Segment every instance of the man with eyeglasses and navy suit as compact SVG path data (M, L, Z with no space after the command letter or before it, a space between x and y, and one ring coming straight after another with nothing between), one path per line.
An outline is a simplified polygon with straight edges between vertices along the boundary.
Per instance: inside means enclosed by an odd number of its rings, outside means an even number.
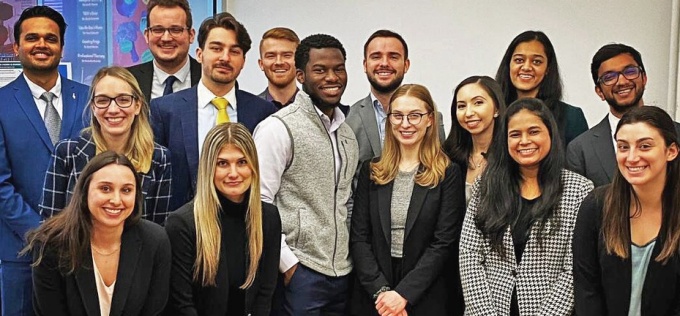
M194 40L195 31L192 27L192 17L190 8L187 0L153 0L148 3L147 10L147 23L149 27L144 32L144 36L154 60L127 68L136 78L148 104L151 99L189 88L197 84L201 77L201 66L196 60L188 55L189 49Z

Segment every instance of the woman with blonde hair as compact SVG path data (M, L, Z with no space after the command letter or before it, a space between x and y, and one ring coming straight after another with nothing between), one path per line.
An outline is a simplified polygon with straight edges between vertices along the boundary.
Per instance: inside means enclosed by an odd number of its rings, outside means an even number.
M465 207L463 180L460 168L450 162L440 145L436 109L428 90L420 85L410 84L399 87L391 97L386 125L385 145L381 157L365 162L361 169L355 195L351 226L350 249L360 286L356 287L351 311L358 315L447 315L449 293L442 277L446 261L454 253Z
M55 146L55 151L45 177L42 202L39 208L42 216L47 219L60 211L69 203L77 179L84 167L96 154L109 150L125 155L133 164L137 173L142 176L141 190L144 198L142 217L162 225L169 211L169 206L171 179L171 168L168 149L153 142L153 133L149 121L149 108L136 80L125 68L113 66L100 69L94 77L90 91L90 100L89 109L91 126L84 129L79 137L60 141Z
M170 302L168 308L170 315L269 315L272 297L277 280L280 251L281 223L276 206L260 201L260 183L257 153L250 133L243 125L236 123L225 123L216 126L208 133L203 144L199 162L195 199L183 206L169 216L165 227L172 245L172 269Z

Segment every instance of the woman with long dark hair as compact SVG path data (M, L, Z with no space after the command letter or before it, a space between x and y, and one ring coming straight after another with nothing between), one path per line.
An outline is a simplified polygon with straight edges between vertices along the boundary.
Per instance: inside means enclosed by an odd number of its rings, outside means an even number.
M500 84L506 103L509 104L520 98L537 98L542 100L551 111L555 119L564 148L575 138L589 128L582 110L562 101L563 93L563 88L555 51L553 46L546 34L540 31L525 31L514 38L508 47L501 61L496 74L496 81Z
M172 245L172 264L171 293L168 309L169 315L247 315L262 316L269 315L273 293L277 280L280 250L281 223L276 206L260 201L260 182L257 153L250 132L240 123L225 123L213 127L205 138L199 162L196 194L194 199L171 214L165 226Z
M125 156L108 151L94 157L80 173L72 199L63 211L47 220L27 237L28 245L23 251L33 253L34 310L37 315L141 315L159 315L163 310L168 299L171 260L170 245L167 235L159 225L140 218L143 203L140 181L134 166Z
M565 170L563 149L555 121L549 109L539 99L528 98L515 101L508 108L495 135L489 155L488 166L473 188L473 195L465 215L460 244L460 270L467 315L571 315L573 308L573 296L571 238L579 205L593 187L592 182L575 173Z
M448 293L443 276L446 261L453 255L464 210L464 190L459 166L451 163L441 148L438 135L437 111L428 90L420 85L410 84L401 86L391 97L386 125L385 145L381 157L365 162L361 169L355 196L350 239L350 249L359 283L356 287L352 304L353 312L360 315L447 315Z
M680 161L678 157L678 138L673 120L665 111L656 107L646 106L633 109L623 115L617 127L615 135L617 146L616 156L618 167L612 183L594 190L583 202L576 225L573 244L574 258L574 281L577 315L677 315L680 310Z
M454 96L451 107L452 125L448 137L443 146L445 151L451 160L461 166L465 175L465 185L466 205L471 197L472 183L483 171L487 163L487 155L494 132L498 127L497 121L504 113L506 106L500 87L493 79L487 76L471 76L462 81L454 90Z

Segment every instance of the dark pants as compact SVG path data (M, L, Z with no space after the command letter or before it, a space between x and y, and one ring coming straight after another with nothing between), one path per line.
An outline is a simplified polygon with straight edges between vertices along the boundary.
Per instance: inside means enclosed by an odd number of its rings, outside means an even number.
M34 315L32 303L32 283L30 262L12 262L2 261L0 264L0 284L2 315L7 316L30 316Z
M278 309L281 313L278 315L306 316L335 316L346 315L346 304L349 290L348 286L349 276L333 277L324 275L310 269L300 264L297 268L288 286L284 288L282 284L284 278L279 278L279 285L276 292L283 292L282 303L284 308L277 308L276 304L273 304L272 309L274 315Z

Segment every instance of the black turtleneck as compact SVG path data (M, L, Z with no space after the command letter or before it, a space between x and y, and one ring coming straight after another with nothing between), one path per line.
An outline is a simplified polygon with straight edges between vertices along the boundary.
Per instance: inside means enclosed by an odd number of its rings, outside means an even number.
M222 210L220 216L222 231L222 239L223 249L227 252L221 257L226 260L228 272L229 288L229 295L228 300L229 304L227 315L243 315L245 312L245 291L238 288L244 283L246 278L247 236L245 222L245 218L248 200L247 194L242 203L235 203L229 200L218 193L219 200Z

